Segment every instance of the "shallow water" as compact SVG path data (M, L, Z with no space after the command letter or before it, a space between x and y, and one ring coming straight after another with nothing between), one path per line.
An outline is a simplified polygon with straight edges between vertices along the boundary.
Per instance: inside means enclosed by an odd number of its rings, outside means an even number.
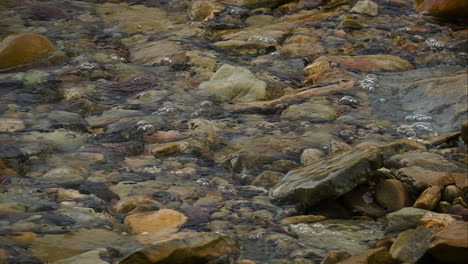
M166 208L177 210L189 218L180 231L217 231L236 236L243 246L244 257L264 264L303 258L318 261L329 252L345 248L349 253L357 254L382 237L382 223L377 221L333 220L301 227L309 230L295 239L276 226L256 220L256 216L276 222L299 211L285 205L271 204L267 192L287 171L301 166L300 155L305 148L315 148L327 155L347 146L366 141L388 142L394 139L412 137L416 139L456 131L464 119L462 103L467 94L451 94L457 101L456 107L436 102L426 93L410 87L428 87L416 84L429 78L458 74L466 67L466 53L446 47L459 41L455 33L462 29L460 25L446 24L413 12L411 7L377 1L383 10L378 17L364 18L369 28L355 31L336 27L348 10L340 8L323 16L314 1L289 13L281 9L256 9L230 5L216 18L200 22L191 20L187 12L190 1L122 1L118 4L73 0L0 2L0 41L14 33L39 33L51 40L67 57L63 63L40 65L0 72L0 248L19 263L47 263L74 256L98 248L108 248L108 261L115 261L144 243L130 233L123 220L128 212L116 212L115 203L133 196L143 196L154 200L154 204L137 207L141 212ZM345 78L306 86L303 69L320 55L377 54L391 54L407 58L415 69L399 72L375 72L371 74L351 69ZM220 95L199 87L208 81L224 63L242 67L250 71L227 82L234 96ZM345 81L355 81L353 88L335 92L325 92L312 97L293 95ZM307 46L297 54L282 48L290 36L306 35L305 43L320 44L321 48ZM416 52L408 52L395 42L400 37L411 43L414 33L404 28L417 25L423 28ZM428 121L434 130L410 131L401 125L413 125L413 121ZM215 44L233 39L246 42L245 46L228 48ZM341 232L353 234L351 238L335 233L336 244L325 243L331 232ZM275 99L293 96L265 107L261 102ZM264 85L266 90L264 94L245 89ZM416 114L426 115L431 118L419 120L408 116ZM273 173L258 179L265 170ZM346 212L340 218L359 214ZM445 46L429 38L445 41ZM452 83L463 83L462 76ZM415 104L421 98L428 101Z

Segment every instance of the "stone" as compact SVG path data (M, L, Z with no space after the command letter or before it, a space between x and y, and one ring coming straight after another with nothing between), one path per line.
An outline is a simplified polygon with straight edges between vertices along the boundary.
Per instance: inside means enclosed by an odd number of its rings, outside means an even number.
M185 61L185 51L178 43L170 41L164 40L155 41L149 42L141 46L132 47L130 50L130 60L133 62L144 65L160 65L177 63L181 63Z
M198 21L202 21L212 19L224 9L224 5L223 5L217 1L213 0L193 0L195 1L191 1L191 5L189 7L188 11L192 19L193 20Z
M138 213L129 215L125 218L124 222L134 234L139 234L147 232L157 232L165 235L176 232L187 220L186 216L174 210L168 209L161 209L163 210Z
M357 21L353 19L343 19L338 26L340 28L357 29L361 29L366 27L366 26Z
M382 71L399 71L411 69L413 67L411 63L399 57L390 55L359 55L357 56L322 56L318 58L311 64L304 68L304 72L306 76L305 84L311 84L324 82L326 81L331 82L334 80L340 80L344 78L350 78L350 74L345 69L353 70L361 72L369 72L367 73Z
M419 197L415 202L413 206L413 207L423 209L429 210L433 210L437 205L441 198L441 188L438 186L433 186L428 188L419 196Z
M310 120L314 122L322 122L333 121L338 117L337 112L334 108L332 103L323 97L316 97L311 99L304 103L291 105L285 110L281 113L281 118L292 120L298 120L305 119Z
M337 264L390 264L394 263L393 260L388 251L386 247L380 247L382 248L371 249L361 254L360 254L347 258L344 260L337 262Z
M217 48L228 55L239 56L264 54L275 50L275 46L271 44L260 42L246 41L242 40L238 40L232 39L234 40L230 40L215 42L214 44Z
M443 191L442 198L442 200L452 203L457 197L463 197L463 192L455 185L447 185Z
M375 199L378 204L384 208L389 209L393 211L396 211L411 205L411 201L406 187L401 181L394 179L387 179L377 184L375 191Z
M390 253L393 258L401 262L412 263L416 263L426 252L429 246L430 241L435 232L435 230L428 228L423 227L419 227L416 229L410 229L400 233L390 249Z
M193 264L202 263L216 263L215 261L222 258L224 261L218 263L235 263L240 253L240 245L231 237L216 233L193 233L180 233L163 238L162 240L132 252L117 262L117 264L152 264L175 263Z
M281 224L289 224L306 223L315 222L327 219L327 217L319 215L297 215L299 216L294 216L285 218L280 221Z
M362 185L343 195L343 200L345 205L353 211L353 212L372 217L380 217L386 214L385 210L380 207L372 201L369 201L366 197L371 197L371 192L367 186Z
M292 36L285 40L279 51L283 55L291 57L306 57L312 61L325 52L323 46L317 43L317 39L311 36L297 34Z
M264 171L256 177L255 177L251 183L251 185L269 188L277 184L283 175L283 174L279 172L269 171Z
M86 170L82 168L77 168L65 166L61 166L53 169L47 172L37 179L43 184L47 183L53 185L67 185L84 181L86 173Z
M365 144L357 146L353 149L333 155L327 157L317 162L291 171L286 174L277 185L270 190L270 197L273 199L288 200L292 202L304 203L307 207L312 206L321 201L327 199L334 199L350 191L359 185L367 181L375 171L383 166L383 160L387 157L416 148L421 147L419 145L406 140L384 145L370 146Z
M454 204L456 205L451 206L447 213L453 214L456 215L461 216L464 221L468 221L468 209L459 204Z
M204 90L212 94L217 100L225 102L248 102L265 99L267 94L267 90L266 83L256 78L255 75L246 68L233 66L228 64L225 64L220 67L209 81L200 84L200 89Z
M464 143L468 146L468 121L466 121L462 123L461 127L460 131L461 129L461 137Z
M405 207L395 212L387 214L386 218L388 225L387 231L390 233L394 233L403 231L409 229L416 228L420 221L426 214L430 213L430 211L411 207Z
M105 248L97 248L99 249L92 250L85 253L81 254L65 259L54 262L51 264L107 264L110 263L101 259L101 256L105 255L109 253Z
M147 197L143 196L132 196L122 199L112 206L116 213L121 214L130 214L140 212L149 211L153 211L159 209L161 205L160 203Z
M346 252L340 251L342 252L332 252L327 254L323 259L320 264L335 264L346 259L347 259L352 256L352 255Z
M466 17L468 16L467 5L466 1L462 0L416 0L416 11L426 11L437 17L452 20L457 19L466 21Z
M310 148L311 149L306 149L302 152L300 160L303 165L308 165L313 163L321 159L324 155L324 154L321 150Z
M457 221L455 218L450 215L446 214L432 213L428 213L422 217L419 222L418 226L420 227L424 227L429 228L440 231L446 229L451 226L451 225Z
M5 118L0 118L0 132L14 132L18 130L24 129L25 127L24 121L20 120L21 119Z
M434 235L429 245L429 254L439 261L443 263L455 263L459 264L466 263L467 258L468 254L468 222L458 221L452 225L448 228L439 232Z
M406 153L396 155L389 158L385 163L385 167L392 169L400 169L405 167L416 166L420 167L426 170L429 170L441 172L461 172L459 167L449 161L442 156L434 153L428 152L415 151L411 151Z
M358 1L355 5L350 11L351 12L363 14L370 16L377 16L379 11L379 8L377 4L371 1L367 0L362 0L364 1Z
M453 178L450 173L444 172L440 172L429 170L427 170L417 166L411 166L409 167L402 168L398 170L399 175L398 178L406 182L411 186L415 188L416 190L421 191L433 186L438 186L443 187L450 184L453 184L454 182Z
M64 55L57 51L53 43L44 36L39 34L29 33L22 33L24 34L11 35L4 39L0 44L0 70L5 69L9 69L21 66L26 66L38 63L52 63L57 62L64 58Z

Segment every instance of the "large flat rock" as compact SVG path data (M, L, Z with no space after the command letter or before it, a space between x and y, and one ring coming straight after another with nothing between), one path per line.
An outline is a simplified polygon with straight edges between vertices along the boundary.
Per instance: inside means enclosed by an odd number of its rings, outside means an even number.
M420 149L422 146L410 141L405 140L385 145L358 145L354 149L331 156L314 163L289 172L283 178L270 192L271 199L282 199L297 203L302 203L307 206L312 206L321 201L327 199L334 199L350 191L360 184L364 183L371 177L375 170L383 166L383 161L392 155L414 149Z

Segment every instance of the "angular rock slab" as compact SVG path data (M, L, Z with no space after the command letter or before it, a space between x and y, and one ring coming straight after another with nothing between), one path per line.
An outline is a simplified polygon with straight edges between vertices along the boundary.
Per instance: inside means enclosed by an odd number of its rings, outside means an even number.
M376 170L383 166L383 160L397 153L401 153L413 149L420 149L421 146L413 142L407 140L403 140L393 143L379 146L373 145L358 145L354 149L331 156L312 164L291 171L285 175L278 185L271 189L270 196L273 199L284 199L294 202L298 202L310 207L325 199L334 199L350 191L360 184L366 182Z
M468 258L468 223L464 221L458 221L447 229L440 232L434 235L429 246L429 253L433 256L438 260L444 263L465 263Z
M226 261L219 263L234 263L240 253L240 245L231 237L215 233L181 233L171 236L167 239L137 250L117 262L117 264L148 264L179 263L190 264L205 263L222 258Z

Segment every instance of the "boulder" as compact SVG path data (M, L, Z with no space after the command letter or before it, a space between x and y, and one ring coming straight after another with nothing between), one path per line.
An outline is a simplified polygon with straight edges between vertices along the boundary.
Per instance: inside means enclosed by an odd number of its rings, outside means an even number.
M450 184L455 183L451 174L446 172L440 172L429 170L427 170L417 166L409 166L411 167L402 168L398 170L398 178L405 182L406 182L417 190L420 191L424 190L432 186L438 186L443 187Z
M337 264L390 264L394 263L392 258L388 251L386 247L379 247L381 248L371 249L361 254L350 257L336 263Z
M468 121L465 121L461 126L461 137L464 143L468 146Z
M394 179L387 179L377 184L375 192L375 198L377 203L384 208L391 209L389 210L395 211L411 205L410 198L406 187L401 181Z
M350 11L356 13L364 14L370 16L377 16L379 11L379 8L377 4L371 1L367 0L362 0L364 1L358 1L355 5Z
M453 20L454 19L466 20L468 13L468 3L464 0L416 0L416 11L426 11L437 17Z
M431 227L438 223L437 225L446 225L444 223L449 223L455 220L453 217L445 214L440 214L432 212L427 210L410 207L406 207L395 212L387 214L386 218L388 226L387 231L390 233L394 233L403 231L409 229L414 229L419 225L429 227Z
M325 199L334 199L350 191L359 185L367 181L377 169L382 167L384 158L413 149L421 148L421 146L409 141L406 140L384 145L371 145L365 144L359 145L348 151L341 152L323 159L317 162L291 171L286 174L276 186L271 189L270 196L273 199L289 200L290 202L303 203L307 206L312 206Z
M390 253L393 258L401 262L412 263L416 263L426 252L429 246L429 243L432 237L435 232L433 229L422 227L415 229L410 229L403 232L399 234L396 240L392 245L390 249Z
M441 188L438 186L433 186L428 188L419 196L419 197L415 202L413 206L413 207L423 209L429 210L433 210L437 205L441 198Z
M452 225L448 228L435 234L430 242L429 247L429 254L431 255L439 261L443 263L465 263L468 258L468 222L458 221Z
M213 95L218 100L226 102L250 102L266 98L267 92L266 82L257 79L255 75L246 68L233 66L225 64L220 67L209 81L200 84L200 89L207 91Z
M28 66L39 63L52 63L60 61L64 58L64 54L57 51L53 43L43 35L30 33L24 33L22 34L10 35L0 43L0 70L5 69L9 69L22 66Z
M140 234L146 232L160 232L165 234L172 233L176 232L187 220L186 216L174 210L168 209L163 209L158 211L153 211L131 214L125 218L124 222L130 229L134 234Z
M117 262L117 264L152 264L175 263L193 264L202 263L235 263L240 253L240 245L232 238L228 236L216 233L179 233L165 238L161 241L156 242L133 252ZM223 259L223 262L216 262L214 261Z

